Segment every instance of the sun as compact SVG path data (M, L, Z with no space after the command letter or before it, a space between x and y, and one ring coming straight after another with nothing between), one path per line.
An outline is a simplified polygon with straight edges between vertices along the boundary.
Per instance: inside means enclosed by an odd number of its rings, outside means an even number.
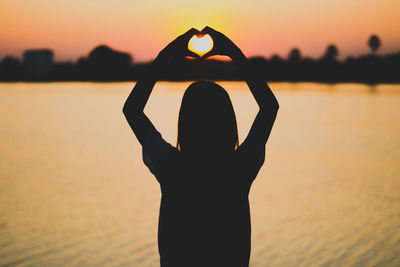
M202 56L208 52L213 48L213 41L210 35L208 34L204 34L206 35L195 35L189 40L188 45L188 49L193 52L199 55L200 56Z

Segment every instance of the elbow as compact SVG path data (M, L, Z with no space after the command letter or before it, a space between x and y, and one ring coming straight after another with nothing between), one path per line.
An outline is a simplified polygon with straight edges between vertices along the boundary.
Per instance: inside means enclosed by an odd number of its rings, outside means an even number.
M273 108L275 108L273 109L277 112L279 109L279 104L276 100L276 103Z
M122 110L123 113L126 119L127 117L127 120L129 116L130 117L131 112L129 107L126 105L125 104Z
M125 116L127 116L127 115L129 112L129 108L127 104L126 103L123 107L122 111Z
M125 104L122 110L123 113L127 119L133 119L138 116L144 111L135 108L135 106Z
M279 108L279 104L276 98L275 98L273 102L271 104L271 109L276 112L278 112Z
M277 113L279 109L279 105L277 101L275 101L266 105L264 105L260 107L260 111L265 113L269 113L274 112L272 113Z
M136 106L131 103L125 102L125 103L122 110L125 116L127 116L129 114L135 113L136 108L134 107Z
M135 113L133 108L132 107L132 106L125 104L122 110L124 115L127 119L133 117L134 113Z

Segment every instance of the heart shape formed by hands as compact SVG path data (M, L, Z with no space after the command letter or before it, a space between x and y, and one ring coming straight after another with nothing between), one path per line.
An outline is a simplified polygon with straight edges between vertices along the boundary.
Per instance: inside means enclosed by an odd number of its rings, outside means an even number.
M189 40L188 45L188 49L193 52L197 54L201 57L208 52L213 48L213 41L210 35L208 34L200 34L196 35L192 35L194 36Z

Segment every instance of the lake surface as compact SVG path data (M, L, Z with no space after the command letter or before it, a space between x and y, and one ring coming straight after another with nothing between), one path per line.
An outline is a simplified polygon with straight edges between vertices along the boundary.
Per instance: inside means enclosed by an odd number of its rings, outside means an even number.
M0 266L158 266L157 231L160 188L155 179L145 167L141 158L141 148L122 115L122 106L134 83L1 83L0 88ZM267 159L251 189L252 243L251 266L400 266L400 85L378 85L374 87L357 84L271 83L280 104L278 116L267 146ZM182 94L189 83L164 83L157 84L145 110L165 139L175 145L178 112ZM220 82L232 98L238 121L240 141L244 140L257 111L256 104L244 83Z

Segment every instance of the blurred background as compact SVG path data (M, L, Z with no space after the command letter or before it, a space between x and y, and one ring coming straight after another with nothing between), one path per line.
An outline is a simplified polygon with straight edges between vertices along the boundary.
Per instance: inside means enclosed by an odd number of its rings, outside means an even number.
M276 1L122 1L0 0L0 204L0 266L158 266L157 230L160 195L159 184L142 163L141 148L122 115L122 106L131 89L151 61L171 40L191 27L202 28L208 25L224 33L238 45L269 84L281 104L278 116L267 145L267 159L250 191L252 227L252 250L250 266L400 266L400 74L399 0L330 1L304 0ZM223 57L201 63L184 59L165 72L153 91L145 111L168 142L175 146L178 112L182 96L191 81L203 78L215 80L229 92L237 115L240 143L245 138L257 111L257 105L233 64Z

